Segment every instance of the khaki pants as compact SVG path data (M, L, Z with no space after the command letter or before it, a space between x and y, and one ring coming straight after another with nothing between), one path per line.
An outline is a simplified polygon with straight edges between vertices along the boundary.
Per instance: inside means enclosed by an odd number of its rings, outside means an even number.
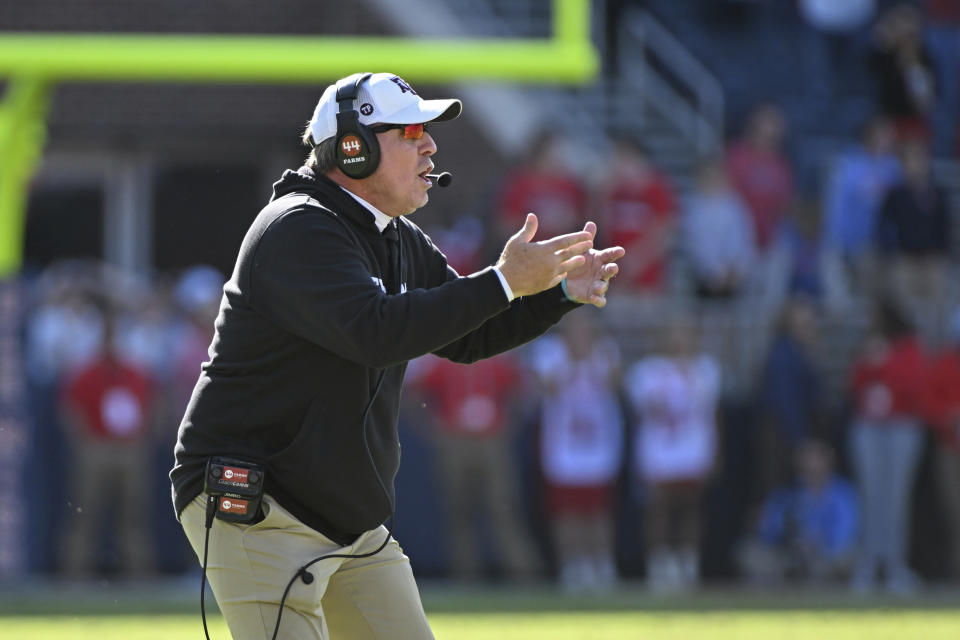
M265 496L263 505L265 519L253 525L241 525L215 520L210 532L207 577L234 640L270 640L276 622L279 602L289 580L299 568L316 557L330 553L362 554L378 548L388 533L383 526L363 534L350 546L342 547L302 523L281 507L269 496ZM408 558L394 539L382 551L368 558L356 559L330 558L314 564L308 569L315 579L309 586L299 579L294 582L287 597L277 638L293 640L369 640L393 638L428 640L433 638L425 616ZM202 563L206 494L201 494L181 513L181 523L198 558Z

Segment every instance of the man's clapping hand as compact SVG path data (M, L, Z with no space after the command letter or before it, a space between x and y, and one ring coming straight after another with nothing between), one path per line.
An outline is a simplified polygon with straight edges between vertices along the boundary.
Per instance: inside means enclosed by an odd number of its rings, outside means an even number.
M569 270L566 279L566 294L575 301L586 304L591 304L599 308L606 305L606 293L609 286L609 281L619 272L619 266L614 262L625 255L625 250L618 246L600 250L591 248L580 257L585 258L580 265ZM595 223L587 221L583 233L590 233L591 239L595 237L597 228Z
M508 240L496 265L517 297L535 294L555 286L565 278L571 270L582 268L588 261L583 255L591 249L594 235L586 230L539 241L533 241L538 227L536 214L528 213L523 228Z
M620 267L614 262L626 253L620 246L601 250L593 249L593 243L597 228L595 223L589 221L582 231L539 241L533 241L538 225L536 214L528 213L523 228L509 239L496 266L506 279L515 296L531 295L555 286L566 279L566 294L574 301L599 307L605 306L609 282L617 273Z

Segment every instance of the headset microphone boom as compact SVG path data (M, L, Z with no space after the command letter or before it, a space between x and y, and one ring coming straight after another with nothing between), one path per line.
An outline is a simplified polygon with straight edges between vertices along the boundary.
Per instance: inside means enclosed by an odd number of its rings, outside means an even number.
M438 186L443 187L449 186L452 182L452 174L449 172L443 172L439 174L427 174L426 173L427 177L436 179Z

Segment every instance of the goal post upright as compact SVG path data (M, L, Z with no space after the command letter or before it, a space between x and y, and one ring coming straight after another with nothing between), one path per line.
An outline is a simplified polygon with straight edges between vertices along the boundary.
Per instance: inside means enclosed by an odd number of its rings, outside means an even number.
M50 91L60 81L146 82L227 82L297 84L325 81L362 69L387 68L415 82L495 81L531 84L580 84L596 76L600 59L590 38L591 0L552 0L552 35L548 38L481 38L459 39L386 37L108 34L78 33L0 33L0 77L8 81L0 108L0 226L0 279L18 272L23 254L23 232L29 182L42 158Z

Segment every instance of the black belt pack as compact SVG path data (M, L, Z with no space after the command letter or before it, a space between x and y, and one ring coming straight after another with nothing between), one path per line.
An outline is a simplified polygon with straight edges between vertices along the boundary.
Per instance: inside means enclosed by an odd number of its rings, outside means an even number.
M232 458L220 457L213 457L208 459L205 477L205 493L216 498L216 517L225 521L237 523L252 523L258 519L264 488L265 473L262 465Z

